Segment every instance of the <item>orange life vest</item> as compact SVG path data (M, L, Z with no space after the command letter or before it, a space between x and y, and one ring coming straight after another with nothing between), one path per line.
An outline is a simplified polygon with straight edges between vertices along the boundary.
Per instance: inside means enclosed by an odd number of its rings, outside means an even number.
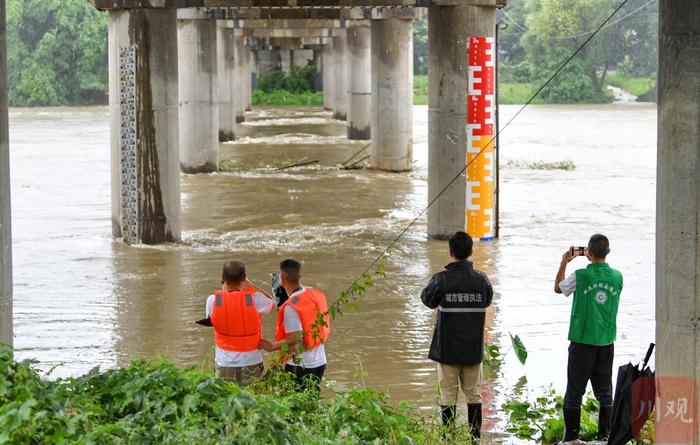
M291 305L298 315L300 319L304 336L304 345L307 350L311 349L322 343L326 343L329 337L330 331L330 318L327 313L323 318L327 326L322 326L312 327L317 321L319 313L325 313L329 310L325 294L321 291L307 286L303 291L287 300L280 308L278 314L275 341L280 341L286 338L288 334L284 327L284 310L287 305Z
M250 287L239 291L230 291L218 290L214 292L215 299L213 309L210 317L214 328L215 345L222 349L239 352L248 352L258 348L262 336L261 317L257 310L255 303L255 289Z

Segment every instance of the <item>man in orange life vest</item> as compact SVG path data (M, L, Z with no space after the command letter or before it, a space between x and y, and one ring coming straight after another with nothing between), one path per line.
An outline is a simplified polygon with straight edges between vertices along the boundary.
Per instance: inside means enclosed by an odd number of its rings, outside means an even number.
M327 313L323 318L324 323L317 324L318 316L327 312L328 306L326 298L323 292L317 289L301 285L301 264L294 259L288 259L281 262L280 267L281 284L289 296L288 300L280 307L277 322L277 327L274 344L263 339L260 346L269 351L282 349L283 345L287 345L292 355L296 355L295 350L301 350L297 357L290 358L285 366L285 370L293 374L301 387L306 385L320 390L320 383L325 371L327 363L324 344L328 341L330 330L330 318Z
M244 264L237 261L228 261L223 265L222 281L223 287L208 297L206 304L206 315L214 328L216 373L217 377L232 380L241 386L249 385L253 379L262 375L264 369L260 343L262 336L261 315L269 313L275 304L269 293L253 285L247 278Z

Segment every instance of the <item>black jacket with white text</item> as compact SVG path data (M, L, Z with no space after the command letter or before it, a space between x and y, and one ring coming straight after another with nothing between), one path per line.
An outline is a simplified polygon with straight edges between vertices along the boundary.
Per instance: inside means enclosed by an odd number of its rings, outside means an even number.
M421 300L429 308L438 309L432 342L428 358L440 363L456 365L475 365L481 363L483 359L484 325L486 308L492 303L493 292L490 282L485 274L474 269L471 261L454 262L446 266L444 271L435 274L421 294Z

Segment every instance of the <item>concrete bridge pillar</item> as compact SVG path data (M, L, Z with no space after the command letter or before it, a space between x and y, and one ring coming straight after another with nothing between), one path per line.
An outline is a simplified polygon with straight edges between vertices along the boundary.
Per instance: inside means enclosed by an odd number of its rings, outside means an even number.
M224 22L217 22L217 65L219 128L219 141L229 141L234 139L235 115L233 95L234 91L234 37L234 30L225 26Z
M412 166L412 135L413 71L412 20L395 18L371 20L372 86L372 133L371 162L372 168L389 171L409 171Z
M333 119L346 120L347 116L348 91L347 72L348 57L347 56L347 29L335 29L332 43L333 71L333 77L334 81L333 88L333 111L334 109Z
M322 55L322 71L323 81L322 79L324 98L324 109L331 111L334 109L334 101L335 97L334 88L335 60L332 43L332 38L330 42L323 46Z
M243 58L244 56L244 76L243 78L244 90L243 89L244 96L245 111L251 111L252 107L252 81L254 66L254 62L252 50L248 45L244 45Z
M186 173L203 173L217 171L219 162L219 127L217 79L217 32L216 21L207 19L179 19L177 27L179 75L180 115L180 161L182 171Z
M351 21L347 29L347 41L349 56L348 74L349 90L347 119L348 123L348 139L355 140L370 140L372 98L371 37L370 25L368 21Z
M235 64L234 73L234 84L235 86L233 96L235 111L235 121L238 123L245 121L245 112L248 107L248 96L246 90L250 84L250 50L246 47L244 37L236 36L234 42L235 51L234 60Z
M7 80L6 24L5 0L0 0L0 325L0 343L13 346L13 308L12 253L10 187L9 148L8 111Z
M668 415L662 417L657 414L656 443L677 443L700 444L700 431L697 427L700 392L700 326L698 322L700 315L700 4L695 0L662 0L659 4L658 140L657 163L656 284L656 374L658 381L657 393L661 398L661 405L666 413L671 402L679 413L682 398L688 402L685 418L693 417L694 422L686 424Z
M180 190L178 96L178 57L176 8L113 10L109 12L109 86L111 145L112 219L113 235L131 242L151 244L180 240ZM130 49L135 51L134 81L135 89L129 87L129 66L121 65L120 61L128 60ZM122 79L127 86L122 87ZM129 126L134 123L133 131Z
M320 92L323 90L322 75L322 64L321 49L313 49L313 62L315 67L314 82L314 92Z
M465 4L459 4L454 6L430 6L428 15L429 25L429 138L428 193L429 203L465 167L467 146L466 134L467 106L468 51L467 46L469 36L492 37L495 33L496 6L480 6ZM454 181L446 191L428 210L428 237L442 239L466 228L466 179L462 177Z

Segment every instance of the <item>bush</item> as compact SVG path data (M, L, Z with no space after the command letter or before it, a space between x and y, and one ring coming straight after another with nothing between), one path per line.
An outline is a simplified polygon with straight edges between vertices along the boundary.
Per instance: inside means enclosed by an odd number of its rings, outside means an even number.
M586 71L585 63L581 59L576 59L571 61L569 65L557 75L554 79L541 93L542 98L545 102L550 103L570 104L575 103L603 103L610 102L612 98L609 92L603 89L602 84ZM535 82L535 84L542 84L548 78L542 78Z
M266 93L271 93L276 90L284 90L295 93L310 92L315 92L314 79L316 71L315 65L311 63L303 68L297 69L293 69L290 73L286 73L279 71L269 73L260 77L257 88Z
M64 443L105 444L155 443L164 444L196 443L201 444L400 444L439 443L444 432L435 420L418 417L408 405L391 406L384 395L370 389L356 389L335 394L327 400L318 400L314 392L296 392L288 373L274 369L247 390L194 369L180 369L167 362L153 363L138 361L125 368L100 372L97 368L82 377L52 381L43 379L28 361L14 362L10 350L3 347L0 351L0 444L60 444ZM462 426L451 433L458 443L469 443L466 431Z

